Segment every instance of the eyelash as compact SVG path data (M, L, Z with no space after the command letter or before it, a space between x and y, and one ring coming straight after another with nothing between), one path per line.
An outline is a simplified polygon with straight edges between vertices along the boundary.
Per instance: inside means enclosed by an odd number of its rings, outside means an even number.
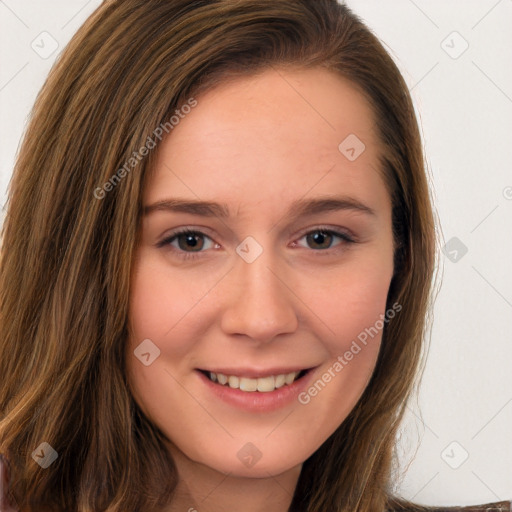
M184 228L175 231L172 234L156 244L158 248L162 248L166 246L171 247L173 251L177 253L179 257L185 260L201 258L203 256L199 255L205 251L188 252L172 247L171 243L181 235L189 235L193 236L197 235L212 239L210 237L201 231ZM322 233L336 236L343 240L346 244L350 245L358 242L345 233L336 231L328 228L318 227L317 228L306 232L302 234L299 240L312 233ZM317 256L325 256L326 254L331 254L333 250L332 248L316 250L313 252L324 253Z

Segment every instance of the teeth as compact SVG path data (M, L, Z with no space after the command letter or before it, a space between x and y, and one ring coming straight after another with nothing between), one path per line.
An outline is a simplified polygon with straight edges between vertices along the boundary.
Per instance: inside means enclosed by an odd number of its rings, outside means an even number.
M275 388L275 378L272 376L269 377L257 379L257 390L261 392L269 392L274 390Z
M234 389L239 388L239 378L236 376L230 376L228 379L229 386Z
M237 389L248 392L252 392L256 391L261 392L271 392L283 386L292 384L299 374L300 372L298 371L285 374L260 378L253 378L233 376L228 376L221 373L208 372L208 376L213 382L217 382L222 385L228 385L230 388Z
M285 383L289 385L290 384L294 381L297 374L293 373L287 374L285 376Z
M252 392L257 390L258 384L258 379L255 379L242 377L241 379L240 377L239 389L243 391L250 391Z
M278 388L282 387L285 384L286 380L286 376L282 374L275 377L275 387Z

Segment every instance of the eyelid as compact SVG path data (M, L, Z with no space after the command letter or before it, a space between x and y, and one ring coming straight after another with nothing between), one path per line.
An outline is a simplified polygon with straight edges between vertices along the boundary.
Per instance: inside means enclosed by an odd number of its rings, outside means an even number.
M171 242L179 236L188 234L199 235L209 239L215 244L217 244L213 238L204 231L210 231L206 228L183 227L176 229L169 234L164 236L161 240L155 244L159 248L167 246L171 247ZM174 250L177 252L186 253L186 251ZM203 250L198 252L204 252Z
M322 231L323 232L328 232L341 237L345 237L349 239L355 243L359 240L354 233L346 228L342 228L337 226L321 225L316 224L310 227L304 229L298 232L298 234L294 235L294 239L298 239L303 237L312 232Z
M317 224L315 224L310 227L304 228L292 235L295 240L315 231L324 231L331 232L334 234L346 236L356 242L358 241L358 237L352 231L347 228L336 226ZM162 243L167 240L180 234L191 232L204 235L213 240L213 236L214 231L209 228L204 226L196 227L193 225L185 226L172 230L169 234L162 236Z
M325 232L341 239L342 242L330 248L317 250L309 249L320 256L332 254L334 252L346 250L349 246L358 242L358 238L349 230L345 228L333 227L325 225L315 225L304 229L294 236L293 247L297 247L298 241L309 234L317 232ZM213 244L219 245L213 238L203 231L212 231L207 228L196 228L192 226L186 226L181 228L176 229L155 245L159 248L168 247L182 259L188 259L201 258L203 253L208 252L203 250L189 252L174 248L171 244L178 236L185 234L190 234L202 236L211 240ZM306 249L308 247L299 246Z

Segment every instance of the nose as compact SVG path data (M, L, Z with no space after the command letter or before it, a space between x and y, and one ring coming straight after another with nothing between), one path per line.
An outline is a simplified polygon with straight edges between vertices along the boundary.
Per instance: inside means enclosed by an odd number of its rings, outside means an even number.
M292 333L296 331L298 324L296 306L298 299L293 292L293 284L290 280L289 274L283 272L282 266L278 266L276 260L272 258L269 250L265 250L254 262L248 263L241 258L237 258L235 266L228 277L227 288L223 291L226 295L221 321L221 327L226 334L233 334L244 335L249 338L260 343L268 343L281 334Z

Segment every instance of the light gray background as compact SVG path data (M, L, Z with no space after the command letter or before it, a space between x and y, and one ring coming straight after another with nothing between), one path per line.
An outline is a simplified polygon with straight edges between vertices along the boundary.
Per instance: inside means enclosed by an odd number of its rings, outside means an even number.
M427 504L465 505L512 499L512 339L510 328L512 317L512 138L512 0L348 0L348 5L366 21L388 48L407 80L420 118L432 184L432 194L440 224L440 288L435 307L430 349L423 381L417 400L410 404L397 451L402 471L409 467L397 490L408 499ZM90 13L100 4L100 0L0 0L0 208L5 203L7 186L28 113L57 55ZM59 44L55 53L45 56L51 50L52 38Z

